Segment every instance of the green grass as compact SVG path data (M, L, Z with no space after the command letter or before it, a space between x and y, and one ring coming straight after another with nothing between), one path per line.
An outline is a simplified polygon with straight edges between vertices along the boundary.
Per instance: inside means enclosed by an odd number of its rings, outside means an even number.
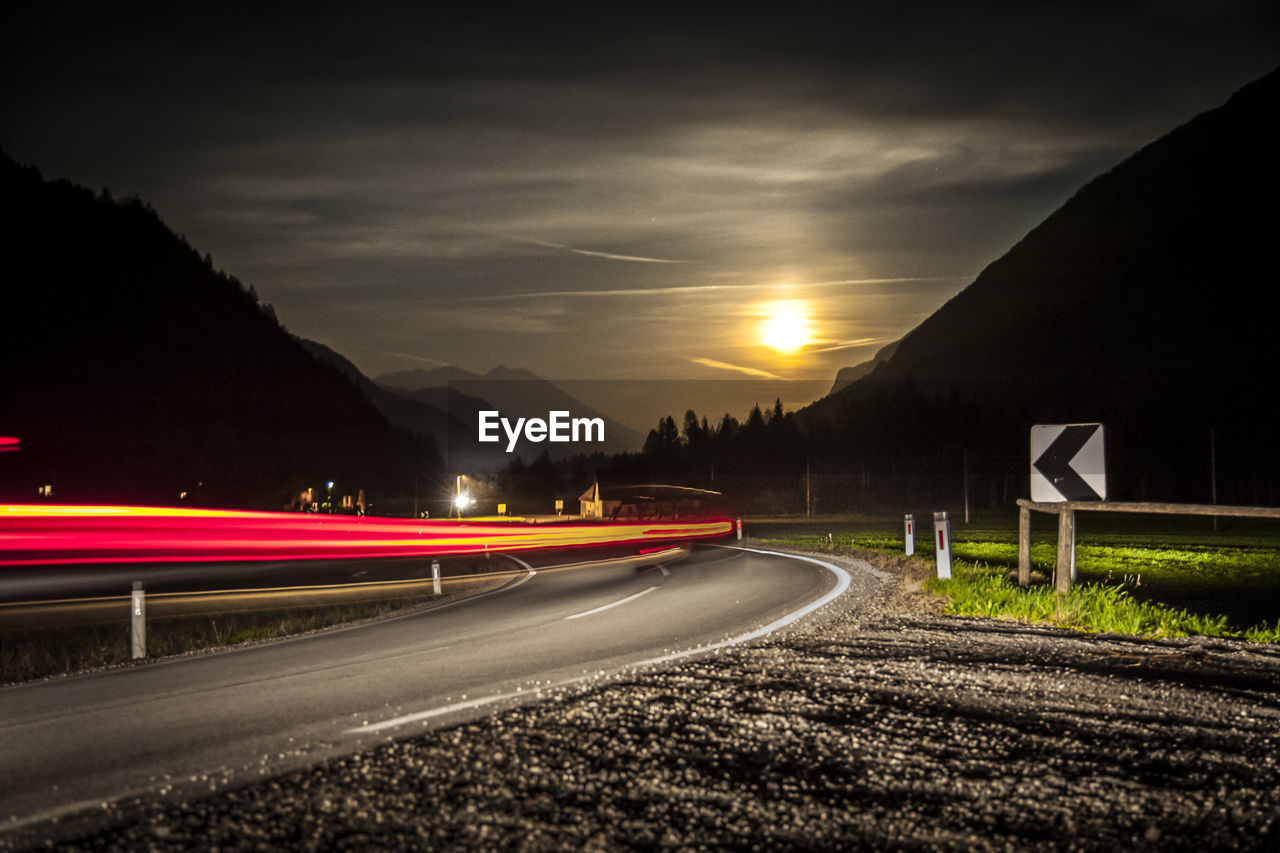
M959 615L988 617L1026 622L1041 622L1078 630L1150 637L1190 636L1194 635L1240 639L1256 642L1280 643L1280 618L1273 624L1262 622L1247 628L1234 628L1225 614L1204 614L1165 604L1134 599L1126 582L1085 582L1074 584L1066 595L1059 595L1046 579L1024 589L1016 585L1003 567L994 568L986 564L958 560L953 563L953 577L947 581L931 577L924 586L948 599L945 612Z
M1056 531L1032 530L1033 585L1025 589L1016 586L1017 530L1011 527L953 529L953 580L929 580L925 587L947 599L946 612L1054 624L1081 630L1148 636L1198 635L1236 638L1259 642L1280 642L1280 542L1273 531L1241 532L1226 536L1197 528L1178 529L1162 524L1160 534L1136 532L1131 525L1119 524L1119 530L1100 530L1080 535L1077 545L1078 581L1066 597L1058 596L1048 581L1056 561ZM822 521L791 524L769 524L763 532L766 541L816 548L903 554L904 540L901 530L868 524L842 526L828 522L829 535L820 532ZM934 554L931 522L921 524L923 536L917 536L917 554L931 574Z

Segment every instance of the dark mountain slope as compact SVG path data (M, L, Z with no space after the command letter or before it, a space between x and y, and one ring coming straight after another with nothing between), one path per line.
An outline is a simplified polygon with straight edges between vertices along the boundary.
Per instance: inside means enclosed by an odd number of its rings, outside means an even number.
M907 492L941 480L960 485L963 450L972 477L989 481L978 491L1007 501L1027 491L1029 427L1035 423L1102 421L1108 428L1109 477L1115 497L1208 502L1212 493L1211 472L1216 470L1222 502L1273 503L1280 461L1269 426L1271 374L1277 356L1267 309L1279 282L1274 255L1275 201L1280 191L1280 138L1274 118L1280 110L1279 70L1241 89L1227 104L1192 119L1085 186L967 287L902 339L894 352L866 375L800 413L798 419L837 464L864 472L863 481L895 477ZM1218 454L1210 464L1211 441Z
M900 340L889 343L876 352L871 359L853 366L846 367L839 370L831 388L828 394L835 394L860 379L870 375L873 370L895 353Z
M1253 323L1254 313L1278 283L1274 253L1275 205L1280 183L1280 133L1274 120L1280 108L1280 70L1242 89L1224 107L1205 113L1148 146L1089 184L987 269L975 281L904 338L892 356L871 374L876 380L911 377L927 382L1038 381L1076 374L1129 383L1163 377L1186 389L1209 390L1230 372L1251 367L1275 354L1270 335Z
M290 489L332 478L341 488L394 489L414 476L412 469L437 465L431 444L394 431L347 377L319 362L279 326L269 306L260 306L253 291L219 272L139 201L116 202L65 182L44 182L37 171L0 159L0 184L7 223L0 250L6 272L0 321L0 432L21 437L23 450L1 460L0 487L8 498L29 499L33 483L51 483L56 499L176 501L180 490L207 504L275 506Z
M475 430L474 411L493 407L484 401L466 395L453 389L441 389L439 406L395 390L389 385L382 385L369 378L348 359L325 345L299 337L298 342L317 358L335 367L357 385L361 392L387 419L393 426L420 436L430 436L440 448L445 448L449 435L465 430ZM459 413L473 413L464 423L460 418Z

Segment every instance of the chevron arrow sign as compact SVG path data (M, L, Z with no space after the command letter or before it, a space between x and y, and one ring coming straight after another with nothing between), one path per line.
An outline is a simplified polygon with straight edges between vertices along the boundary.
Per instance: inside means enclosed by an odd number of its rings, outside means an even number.
M1036 502L1090 501L1106 501L1105 449L1103 425L1098 423L1059 425L1034 425L1031 430L1031 499Z

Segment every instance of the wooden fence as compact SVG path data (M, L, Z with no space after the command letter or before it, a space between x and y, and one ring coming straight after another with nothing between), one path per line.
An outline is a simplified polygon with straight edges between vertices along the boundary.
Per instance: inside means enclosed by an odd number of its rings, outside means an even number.
M1280 519L1280 508L1143 502L1087 501L1073 501L1054 503L1036 502L1018 498L1019 521L1018 576L1020 587L1029 585L1031 558L1030 513L1034 511L1058 514L1058 535L1055 571L1055 582L1058 593L1067 593L1072 582L1072 568L1075 556L1075 511L1082 511L1257 518Z

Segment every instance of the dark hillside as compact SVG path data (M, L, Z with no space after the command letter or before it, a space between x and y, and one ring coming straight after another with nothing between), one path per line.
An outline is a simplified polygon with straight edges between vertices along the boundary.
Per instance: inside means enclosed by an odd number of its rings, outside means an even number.
M474 417L468 418L464 424L458 414L493 407L483 401L469 397L451 389L441 389L440 404L436 405L380 384L369 378L348 359L325 345L298 337L298 342L320 360L335 367L357 385L361 392L393 426L417 435L431 437L442 450L446 448L449 436L469 429L474 430Z
M65 182L45 182L36 170L3 158L0 171L6 226L0 257L6 271L0 322L0 432L20 437L23 449L0 460L0 489L8 499L30 499L37 484L53 484L55 500L129 500L175 503L181 490L203 504L276 506L294 488L334 479L342 489L411 489L416 468L434 467L436 453L430 444L393 430L350 380L312 356L279 325L270 306L259 304L255 292L215 269L139 200L119 202Z
M861 484L896 482L894 494L919 493L940 480L960 487L962 457L967 452L972 493L983 503L1006 504L1028 490L1028 430L1033 423L1100 421L1108 427L1109 480L1114 498L1209 502L1215 465L1221 503L1274 504L1280 458L1269 427L1276 349L1267 312L1277 286L1274 205L1280 191L1280 137L1274 117L1280 110L1279 70L1242 89L1225 105L1194 118L1086 185L964 290L902 339L894 352L862 377L799 415L835 470L856 470Z
M1099 372L1128 384L1135 379L1164 375L1184 387L1207 388L1222 380L1217 370L1236 366L1241 358L1271 358L1275 347L1252 313L1276 286L1274 204L1280 185L1280 133L1274 119L1280 107L1280 70L1239 91L1225 106L1204 114L1143 149L1086 186L942 308L911 332L873 376L951 382L1031 380Z

